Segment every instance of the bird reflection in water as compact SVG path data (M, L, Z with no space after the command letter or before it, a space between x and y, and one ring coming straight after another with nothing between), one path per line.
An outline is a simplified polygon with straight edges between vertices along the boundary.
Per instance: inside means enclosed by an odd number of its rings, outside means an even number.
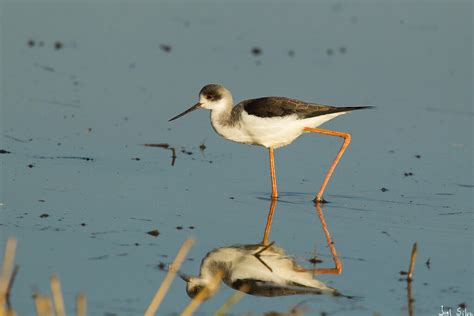
M239 245L218 248L208 253L201 263L199 276L190 276L180 272L181 278L186 281L186 292L192 299L199 294L199 298L205 300L213 296L219 290L220 279L231 288L253 295L270 297L278 296L304 294L315 295L325 294L349 297L341 294L335 289L326 285L322 282L315 279L314 276L320 274L340 274L342 270L342 265L338 257L325 222L320 203L316 203L316 210L319 217L335 264L335 268L316 268L308 269L299 265L294 258L286 254L284 250L273 242L269 242L270 229L277 201L272 199L262 242L261 244Z

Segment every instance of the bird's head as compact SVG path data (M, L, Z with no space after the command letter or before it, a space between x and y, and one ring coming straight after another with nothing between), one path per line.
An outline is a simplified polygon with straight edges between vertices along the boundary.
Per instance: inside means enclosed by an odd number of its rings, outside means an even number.
M189 297L192 298L196 297L200 293L202 292L201 297L200 295L201 300L207 300L215 295L219 289L220 285L220 282L212 282L215 281L211 279L209 280L198 277L188 276L189 275L180 274L180 276L186 283L186 291Z
M215 110L224 109L232 105L232 96L229 90L222 86L217 84L208 84L202 88L199 94L199 102L180 114L170 119L169 122L176 119L199 108L203 108L211 110Z

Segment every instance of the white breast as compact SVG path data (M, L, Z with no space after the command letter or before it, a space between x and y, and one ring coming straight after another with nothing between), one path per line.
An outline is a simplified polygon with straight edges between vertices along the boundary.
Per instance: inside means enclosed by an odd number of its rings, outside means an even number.
M219 120L212 120L212 125L218 134L225 138L236 142L276 148L288 145L303 133L305 127L316 127L338 116L347 113L342 112L305 119L298 119L298 115L293 115L282 117L276 117L264 118L250 115L243 111L239 122L234 125L224 125L219 123Z

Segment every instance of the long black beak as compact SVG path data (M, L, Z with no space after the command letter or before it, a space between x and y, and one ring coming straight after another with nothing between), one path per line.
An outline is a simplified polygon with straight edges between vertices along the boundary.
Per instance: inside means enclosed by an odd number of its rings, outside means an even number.
M181 117L188 113L189 113L197 109L201 108L202 103L198 103L194 105L193 106L182 113L170 119L169 122Z
M185 282L189 282L191 277L191 276L188 275L180 272L178 274L182 280L183 279Z

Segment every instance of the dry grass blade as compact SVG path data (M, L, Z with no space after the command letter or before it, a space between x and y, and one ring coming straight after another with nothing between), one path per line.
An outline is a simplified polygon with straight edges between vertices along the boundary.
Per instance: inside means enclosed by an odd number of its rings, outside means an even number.
M19 264L15 265L15 266L11 275L7 290L6 294L6 298L7 314L10 310L10 312L13 312L13 309L11 305L10 299L11 291L13 287L13 285L19 270Z
M244 285L237 291L229 297L225 303L215 312L214 316L224 316L227 311L242 298L245 293L250 289L250 285Z
M0 278L0 294L5 295L7 291L13 269L16 246L16 238L9 238L6 244L4 256Z
M413 245L411 256L409 269L408 272L407 280L410 281L412 280L412 277L415 263L417 252L417 245L416 241Z
M87 303L86 296L82 293L78 293L76 297L76 316L86 316L87 307Z
M6 243L5 250L0 278L0 313L6 313L5 305L7 301L9 285L11 284L10 280L12 276L16 246L16 238L9 238Z
M407 292L408 308L408 312L409 316L413 316L414 314L414 309L413 304L414 300L412 296L412 279L415 262L417 253L417 243L415 242L412 249L409 268L407 275Z
M52 294L55 311L56 316L65 316L65 310L62 292L60 283L59 278L55 275L53 275L50 280Z
M40 294L35 294L34 297L36 309L37 316L54 316L52 300L48 297Z
M408 314L409 316L413 316L414 314L414 308L413 304L414 300L412 296L412 282L408 280L407 281L407 292L408 310Z
M189 250L194 242L194 239L186 239L183 243L178 252L175 258L164 279L145 312L145 316L150 316L154 315L170 286L186 255Z
M17 316L16 312L12 309L8 309L8 307L4 315L7 316ZM1 314L0 314L0 315L4 316Z
M181 314L181 316L189 316L193 314L204 300L205 299L211 296L211 293L215 295L216 290L214 289L218 288L220 282L222 278L223 273L222 272L218 272L213 277L208 287L201 290L192 300L186 307Z

